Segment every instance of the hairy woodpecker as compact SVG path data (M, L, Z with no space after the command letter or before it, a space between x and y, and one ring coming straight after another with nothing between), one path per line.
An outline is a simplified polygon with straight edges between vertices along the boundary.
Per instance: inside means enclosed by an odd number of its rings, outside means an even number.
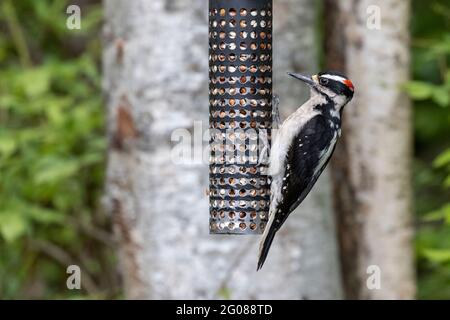
M343 108L353 97L354 89L352 82L346 77L336 72L322 72L311 77L293 73L287 74L306 83L310 88L310 99L306 102L284 121L278 131L271 149L270 156L269 174L272 180L271 185L271 194L269 214L269 220L261 240L257 270L263 266L274 237L291 212L302 202L309 193L327 164L335 148L336 142L341 133L341 116ZM276 102L274 114L274 121L279 118Z

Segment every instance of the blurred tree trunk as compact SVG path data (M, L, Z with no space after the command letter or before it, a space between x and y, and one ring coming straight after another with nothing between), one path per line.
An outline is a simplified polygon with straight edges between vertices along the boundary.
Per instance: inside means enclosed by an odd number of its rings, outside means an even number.
M207 163L175 164L171 159L171 134L176 129L183 128L192 133L201 135L199 128L194 128L194 120L202 120L204 128L208 126L208 86L207 1L161 0L138 0L132 1L104 0L106 24L104 31L104 84L108 114L108 134L110 142L107 174L105 206L113 215L115 228L120 244L120 259L125 285L126 298L189 298L193 299L227 297L238 299L315 298L341 298L336 246L327 177L321 179L320 186L280 233L263 270L255 273L259 238L208 235L208 198L204 195L208 185ZM307 97L299 89L301 85L292 80L288 85L285 72L291 70L309 69L317 65L314 43L314 26L315 8L313 0L276 1L275 16L275 66L280 87L279 92L288 97L281 104L296 107Z
M278 233L268 258L267 266L263 267L269 269L275 258L280 260L287 254L292 255L295 263L288 281L298 287L300 297L308 299L342 299L342 293L338 253L337 237L332 207L331 180L328 170L326 170L304 202L294 211ZM293 112L309 98L309 91L306 86L286 75L286 72L302 72L306 74L315 74L318 70L319 58L316 24L318 13L318 2L313 0L274 0L274 92L280 96L280 112L283 120ZM283 268L282 263L274 268Z
M409 79L409 26L410 4L409 0L366 0L338 1L326 0L325 10L326 22L326 60L329 69L344 70L355 85L356 95L344 112L342 138L338 145L333 162L333 175L345 296L355 299L409 299L415 296L412 238L413 234L412 221L411 161L412 157L411 107L409 99L401 90L401 84ZM381 273L381 289L370 290L366 282L370 275L367 268L372 265L379 266ZM380 28L377 27L377 12L381 13Z

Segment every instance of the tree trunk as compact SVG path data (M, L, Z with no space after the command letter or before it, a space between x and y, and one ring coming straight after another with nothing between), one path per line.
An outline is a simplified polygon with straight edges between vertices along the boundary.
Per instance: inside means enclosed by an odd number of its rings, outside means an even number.
M326 169L311 192L305 200L290 216L277 235L268 258L267 265L272 264L271 260L279 259L288 253L294 257L294 274L290 275L290 283L297 283L300 297L308 299L342 299L342 293L338 255L337 237L332 207L331 182L328 169ZM280 112L283 120L292 113L309 98L309 91L306 86L288 76L286 72L299 72L314 74L318 72L318 59L319 55L316 37L317 1L311 0L276 0L274 4L274 92L280 96ZM281 264L275 268L283 268Z
M411 107L409 99L401 90L401 84L409 80L409 24L410 2L406 0L366 0L338 1L326 0L325 12L326 20L326 59L329 69L344 70L355 85L356 95L344 112L342 138L338 145L333 162L333 179L344 287L347 298L358 299L412 299L415 295L412 239L413 233L412 222L411 158L412 154ZM372 271L369 267L373 265L380 268L380 289L370 286ZM381 14L381 24L377 27L377 12Z
M194 121L201 120L205 129L208 123L207 1L162 0L136 1L104 0L106 23L104 33L104 84L108 114L108 134L110 142L107 173L105 206L112 214L120 245L120 259L127 298L187 299L218 298L251 299L340 298L340 290L329 192L326 176L299 213L293 216L280 233L263 270L255 273L259 237L208 235L208 199L205 193L208 183L208 163L199 161L177 164L171 159L173 131L180 128L201 137L201 128L194 127ZM293 1L276 1L275 16L275 66L280 87L285 89L286 97L282 105L298 106L305 97L297 85L288 90L287 77L278 75L289 70L317 66L316 55L308 51L314 44L314 0ZM300 48L309 48L304 53Z

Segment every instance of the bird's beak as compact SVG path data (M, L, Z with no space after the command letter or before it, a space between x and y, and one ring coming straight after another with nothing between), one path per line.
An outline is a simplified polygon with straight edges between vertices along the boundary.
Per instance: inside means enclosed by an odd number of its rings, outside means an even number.
M310 77L311 76L307 76L300 74L287 72L289 73L287 74L295 78L304 82L311 87L314 87L318 84L313 80L314 78L314 76Z

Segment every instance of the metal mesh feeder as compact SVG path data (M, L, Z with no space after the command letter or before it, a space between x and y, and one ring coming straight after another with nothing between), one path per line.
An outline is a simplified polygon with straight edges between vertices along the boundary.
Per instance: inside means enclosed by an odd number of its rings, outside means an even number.
M270 196L270 183L267 173L267 151L270 144L272 120L272 0L209 0L209 94L210 130L211 134L210 147L210 234L261 234L267 221Z

